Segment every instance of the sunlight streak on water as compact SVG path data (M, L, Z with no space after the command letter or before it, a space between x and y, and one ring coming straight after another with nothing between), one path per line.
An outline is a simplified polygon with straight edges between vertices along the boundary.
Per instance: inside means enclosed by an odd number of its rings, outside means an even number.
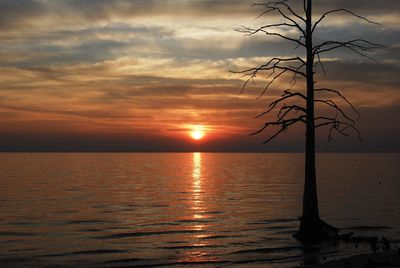
M201 171L202 167L201 154L200 152L193 152L193 171L192 175L193 181L192 194L192 198L193 204L191 208L193 211L193 221L196 223L192 225L193 229L201 232L205 230L206 226L201 221L204 217L204 212L206 211L205 194L202 188L203 184L203 179ZM193 247L194 251L187 251L182 257L181 262L198 262L207 261L207 252L201 249L209 245L203 238L208 237L202 233L194 233L190 242L190 246Z
M204 201L203 200L202 184L201 169L201 153L197 152L193 153L193 204L192 208L194 212L194 218L196 219L200 219L204 217L199 213L203 210L202 204L203 206Z

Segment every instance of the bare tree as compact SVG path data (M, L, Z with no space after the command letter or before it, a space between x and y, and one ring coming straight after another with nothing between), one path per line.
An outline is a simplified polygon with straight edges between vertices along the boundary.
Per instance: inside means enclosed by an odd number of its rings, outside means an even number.
M313 20L312 0L296 1L300 6L295 8L294 4L289 4L289 0L268 1L254 5L265 9L258 17L269 15L278 15L282 22L267 24L260 27L252 28L243 26L239 31L249 35L264 34L268 37L275 37L293 43L296 49L302 49L303 55L285 58L281 57L273 57L262 65L244 70L233 72L247 78L244 84L243 89L258 76L266 76L267 82L259 97L265 94L274 82L289 74L293 84L300 79L304 80L305 90L286 89L280 97L269 104L266 110L257 117L267 116L272 112L276 112L276 119L266 122L262 128L253 134L259 133L271 128L275 129L267 138L264 143L271 141L291 126L299 123L305 124L306 134L305 159L305 178L303 198L303 209L300 227L295 236L305 242L317 242L338 237L338 230L321 220L319 216L317 193L315 158L315 128L329 127L328 141L334 131L347 137L350 130L360 137L354 117L359 117L359 113L348 99L337 90L329 88L317 87L314 75L319 66L325 74L325 69L321 59L323 54L341 48L347 49L361 56L372 59L367 53L382 46L363 39L355 39L347 41L326 40L316 45L313 41L313 37L320 24L333 13L344 13L369 23L377 24L347 9L337 9L327 11ZM317 104L332 109L334 115L326 115L316 116L314 109ZM293 36L288 30L298 33ZM341 106L344 102L350 109ZM337 99L341 100L340 104Z

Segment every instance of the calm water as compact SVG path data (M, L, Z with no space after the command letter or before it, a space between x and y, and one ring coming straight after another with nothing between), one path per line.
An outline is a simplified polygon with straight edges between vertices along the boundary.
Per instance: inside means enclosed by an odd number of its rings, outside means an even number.
M298 218L301 214L301 198L303 187L303 154L226 154L200 153L118 154L9 154L0 154L0 266L51 266L60 264L105 267L122 266L197 265L203 267L259 266L290 267L317 260L324 261L370 250L368 245L359 245L357 250L351 244L326 245L319 247L304 247L291 237L299 225ZM384 235L393 240L400 239L400 154L319 154L318 159L318 175L320 206L322 218L336 226L361 235Z

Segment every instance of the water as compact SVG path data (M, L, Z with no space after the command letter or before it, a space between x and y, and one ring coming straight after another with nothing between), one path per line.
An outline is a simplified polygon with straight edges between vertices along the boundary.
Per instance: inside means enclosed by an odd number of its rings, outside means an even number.
M325 261L357 253L369 251L369 245L359 245L357 250L350 244L327 245L315 247L305 247L292 237L299 224L303 184L303 154L184 153L89 154L15 154L5 153L0 155L0 266L48 267L56 265L72 266L127 267L169 265L179 267L185 265L204 267L269 267L291 267L312 262ZM331 224L360 235L384 235L395 241L400 238L400 175L399 154L319 154L317 158L320 207L321 217Z

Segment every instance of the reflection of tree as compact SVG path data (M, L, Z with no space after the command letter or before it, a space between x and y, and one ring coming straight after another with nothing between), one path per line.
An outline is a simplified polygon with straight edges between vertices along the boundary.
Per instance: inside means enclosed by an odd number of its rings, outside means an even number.
M319 26L329 15L340 12L348 14L369 23L375 23L346 9L336 9L325 12L315 21L313 21L312 0L303 0L300 13L293 5L289 5L287 0L281 0L255 4L265 9L261 16L273 13L279 15L283 22L268 24L255 28L244 27L238 31L251 35L261 33L269 37L276 37L292 43L298 48L302 48L307 57L296 56L286 58L274 57L262 65L237 72L248 78L243 86L243 90L249 82L254 82L254 78L260 75L267 77L267 83L259 97L265 94L272 84L285 75L290 74L292 86L301 78L305 82L306 88L305 92L287 89L283 91L282 96L270 103L267 108L259 117L269 115L272 111L276 111L277 119L271 121L267 121L261 129L254 134L259 133L271 128L276 128L264 142L267 143L285 131L291 126L300 123L305 124L306 132L305 165L305 180L303 200L303 210L301 224L295 237L307 242L314 242L337 237L337 229L325 223L319 218L315 165L315 128L329 127L328 139L330 140L333 131L348 137L348 131L354 131L360 138L360 133L356 126L356 121L333 97L340 99L358 116L360 115L349 100L338 91L334 89L315 86L316 82L314 78L316 67L320 66L325 75L325 69L320 55L341 48L347 49L359 55L371 59L367 53L382 46L363 39L356 39L345 41L328 40L315 45L313 37ZM315 115L314 108L316 104L325 106L333 111L334 116L326 115ZM289 32L296 32L297 36L292 36ZM327 98L323 96L332 96Z

